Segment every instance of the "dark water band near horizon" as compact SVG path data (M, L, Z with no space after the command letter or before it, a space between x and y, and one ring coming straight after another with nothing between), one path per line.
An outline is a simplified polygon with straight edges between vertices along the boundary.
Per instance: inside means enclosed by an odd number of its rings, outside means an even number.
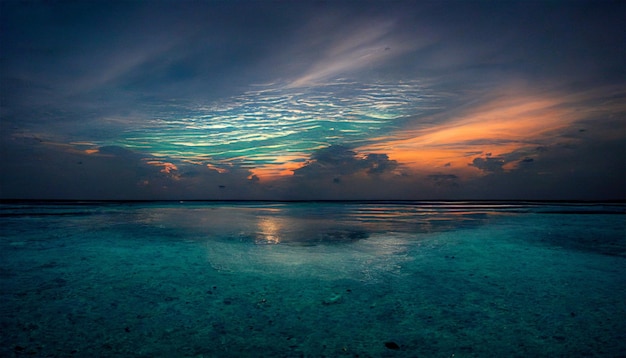
M169 202L3 201L0 205L0 356L68 357L118 356L131 357L366 357L620 357L626 350L626 202L522 202L518 201L400 202Z

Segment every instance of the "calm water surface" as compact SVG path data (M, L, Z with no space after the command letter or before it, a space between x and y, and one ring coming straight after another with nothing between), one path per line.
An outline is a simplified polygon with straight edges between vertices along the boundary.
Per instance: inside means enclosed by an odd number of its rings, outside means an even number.
M65 357L69 356L188 357L563 357L619 357L626 353L626 205L618 203L452 202L390 202L276 203L272 202L38 203L11 202L0 205L0 356Z

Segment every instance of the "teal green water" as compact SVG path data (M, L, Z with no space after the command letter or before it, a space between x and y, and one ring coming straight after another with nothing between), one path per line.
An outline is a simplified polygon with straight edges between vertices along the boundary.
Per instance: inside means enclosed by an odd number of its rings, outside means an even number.
M620 204L451 203L156 203L32 204L6 203L1 206L0 273L0 356L65 357L121 356L132 357L421 357L619 357L626 353L626 209Z

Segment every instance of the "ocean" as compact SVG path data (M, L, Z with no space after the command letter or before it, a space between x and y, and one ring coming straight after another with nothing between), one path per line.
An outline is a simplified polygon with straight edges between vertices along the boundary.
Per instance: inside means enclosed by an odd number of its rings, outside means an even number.
M6 201L0 205L0 357L488 357L626 357L626 204L575 202L245 202L32 202Z

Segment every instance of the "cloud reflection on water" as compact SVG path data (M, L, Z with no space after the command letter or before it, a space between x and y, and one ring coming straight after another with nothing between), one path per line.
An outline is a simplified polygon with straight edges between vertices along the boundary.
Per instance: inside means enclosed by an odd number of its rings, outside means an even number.
M198 240L236 242L260 244L289 244L301 246L329 245L353 243L369 239L373 236L401 234L412 234L414 239L419 239L419 235L452 230L475 227L484 223L491 217L516 210L517 206L508 206L504 204L488 205L474 205L432 202L419 204L379 203L332 203L235 203L231 204L213 203L184 204L178 208L175 203L161 208L150 208L137 219L148 225L157 225L163 228L185 231Z

